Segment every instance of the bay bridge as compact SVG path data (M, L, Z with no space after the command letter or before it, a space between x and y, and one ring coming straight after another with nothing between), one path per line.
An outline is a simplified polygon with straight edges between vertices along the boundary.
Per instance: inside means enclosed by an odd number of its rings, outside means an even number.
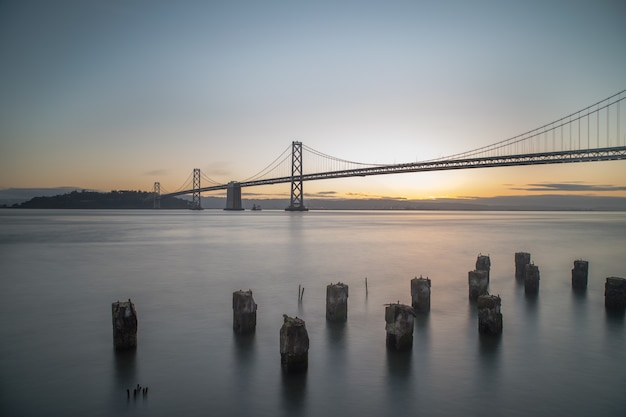
M286 211L306 211L303 183L307 181L392 174L493 167L534 165L619 160L626 160L626 134L622 135L622 127L626 128L626 118L622 115L620 104L626 97L626 89L622 91L559 119L519 135L468 151L440 158L416 162L393 164L371 164L351 161L331 156L313 149L295 140L271 163L252 177L239 181L220 183L204 175L197 168L177 191L163 193L159 182L154 182L154 208L160 208L161 199L182 195L192 195L191 209L201 209L201 193L219 190L227 190L226 210L242 210L241 188L290 182L290 203ZM305 170L305 161L314 160L314 169Z

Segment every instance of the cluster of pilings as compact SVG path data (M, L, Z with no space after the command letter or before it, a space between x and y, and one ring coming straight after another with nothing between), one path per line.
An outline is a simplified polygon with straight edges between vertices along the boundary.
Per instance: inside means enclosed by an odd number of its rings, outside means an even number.
M412 302L411 306L398 303L385 304L386 344L390 350L404 350L412 348L413 340L414 319L419 314L430 313L431 279L421 277L412 279L410 283ZM476 262L476 269L468 272L469 298L476 301L479 333L489 335L497 335L502 333L503 323L500 295L489 295L489 277L491 264L489 256L479 255ZM309 338L304 320L283 315L283 324L280 330L280 355L283 369L288 372L300 372L308 369ZM116 350L131 349L137 347L137 315L134 304L130 300L112 303L113 341ZM233 329L236 334L254 333L256 326L256 315L257 307L251 290L245 291L234 291L232 300L233 314ZM326 321L343 322L347 320L348 284L339 283L327 285L326 294ZM539 268L531 263L529 252L516 252L515 257L515 278L523 281L526 293L538 293ZM626 278L608 277L605 284L605 308L609 310L626 311ZM572 288L578 290L587 288L589 262L584 260L575 260L572 271ZM140 393L147 394L147 386L143 391L134 390L134 395ZM301 294L299 290L299 300L301 303ZM126 392L130 398L130 389Z

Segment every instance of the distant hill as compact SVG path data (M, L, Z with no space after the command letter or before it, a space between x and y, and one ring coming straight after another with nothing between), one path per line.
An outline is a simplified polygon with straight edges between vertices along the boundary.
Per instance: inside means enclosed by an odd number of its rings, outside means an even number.
M41 209L149 209L153 208L153 196L152 192L124 190L105 193L84 190L82 191L74 191L59 195L51 196L35 197L23 203L11 205L14 208ZM189 202L176 198L163 199L161 203L161 209L187 209L189 206Z

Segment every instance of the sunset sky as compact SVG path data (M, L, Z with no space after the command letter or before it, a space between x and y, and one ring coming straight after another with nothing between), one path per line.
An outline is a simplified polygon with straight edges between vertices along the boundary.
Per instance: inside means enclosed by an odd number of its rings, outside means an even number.
M128 189L151 190L155 180L170 192L179 188L195 167L219 182L247 179L269 164L294 140L332 156L359 162L384 163L412 162L466 151L514 136L560 118L626 88L626 4L623 0L437 1L289 1L7 0L0 2L0 188L52 187L71 186L95 190ZM402 174L305 183L305 195L423 198L558 193L626 196L626 161L535 167L495 168L450 172ZM242 190L244 194L289 195L289 184ZM617 139L626 144L626 123Z

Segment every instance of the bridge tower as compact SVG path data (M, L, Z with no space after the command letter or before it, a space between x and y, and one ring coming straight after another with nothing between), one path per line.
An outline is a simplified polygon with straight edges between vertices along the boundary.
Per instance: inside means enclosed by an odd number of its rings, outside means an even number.
M193 172L193 177L192 188L193 192L192 197L192 203L191 210L202 210L201 204L200 187L201 189L200 180L200 169L195 168Z
M302 142L294 141L292 143L292 162L291 185L290 206L285 209L287 211L309 211L304 205L303 197L302 164Z
M154 196L153 208L156 209L160 209L160 204L161 200L160 195L160 182L155 182L154 184L154 188L153 192Z

